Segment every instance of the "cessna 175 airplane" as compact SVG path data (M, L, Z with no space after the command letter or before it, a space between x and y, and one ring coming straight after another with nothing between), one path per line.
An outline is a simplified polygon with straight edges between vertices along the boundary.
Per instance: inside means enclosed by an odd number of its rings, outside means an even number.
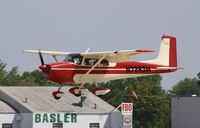
M93 82L93 83L97 83L105 81L121 79L127 78L144 76L163 73L173 72L178 69L177 64L176 38L171 36L163 35L160 48L159 54L157 58L152 60L138 61L134 61L129 58L131 56L155 52L151 50L127 50L119 51L97 52L90 52L88 50L84 53L55 52L55 51L31 50L24 50L24 52L35 53L39 54L41 62L40 70L47 76L48 80L59 84L60 86L58 90L52 93L55 99L59 99L64 92L60 91L63 84L68 83L80 84L80 86L71 88L69 91L76 96L80 96L85 84ZM111 90L108 88L102 88L96 87L90 91L97 95L103 95L109 92ZM45 64L43 59L42 54L51 55L55 59L56 63ZM58 62L56 56L64 56L66 57L63 62Z

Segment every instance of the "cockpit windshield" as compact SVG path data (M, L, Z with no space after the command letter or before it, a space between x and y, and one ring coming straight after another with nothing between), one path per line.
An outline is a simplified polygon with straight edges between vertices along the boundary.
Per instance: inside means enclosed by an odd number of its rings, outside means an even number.
M67 56L66 57L64 60L64 62L70 62L74 63L78 65L92 66L94 65L98 62L98 58L93 58L80 56L82 55L78 53L76 54L75 52L74 54L70 54ZM99 62L98 66L109 66L109 64L108 60L104 59L102 60L100 61L102 62Z
M69 54L64 60L64 62L72 62L76 64L79 64L80 65L82 61L83 57L79 54Z

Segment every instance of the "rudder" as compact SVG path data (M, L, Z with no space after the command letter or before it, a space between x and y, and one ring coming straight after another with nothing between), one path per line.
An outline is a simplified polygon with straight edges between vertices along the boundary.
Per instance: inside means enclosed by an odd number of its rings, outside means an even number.
M177 51L176 42L176 38L172 36L169 36L163 35L162 39L164 42L164 44L166 39L167 39L169 44L169 61L168 66L171 67L177 67Z
M176 42L176 38L172 36L163 35L161 42L159 53L157 58L156 59L143 61L143 62L155 64L164 66L169 67L177 67L177 53Z

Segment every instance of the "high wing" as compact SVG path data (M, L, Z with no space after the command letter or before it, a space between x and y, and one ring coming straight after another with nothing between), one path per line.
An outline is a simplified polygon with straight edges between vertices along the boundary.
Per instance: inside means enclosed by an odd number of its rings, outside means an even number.
M150 53L151 53L156 51L148 50L122 50L120 51L113 51L99 52L95 52L81 53L81 55L89 57L96 57L98 58L100 56L105 56L105 59L107 59L111 62L118 62L127 61L131 60L129 58L130 56L134 56L136 55Z
M41 53L44 54L54 56L66 56L70 54L70 52L64 52L52 51L48 51L40 50ZM23 52L27 53L31 53L38 54L39 53L39 50L23 50Z
M143 54L155 52L156 51L148 50L123 50L119 51L113 51L97 52L90 52L80 53L81 56L89 58L98 58L98 59L102 57L103 55L109 62L113 62L113 63L117 62L130 61L129 57L132 56ZM75 54L71 52L64 52L52 51L48 51L40 50L41 53L44 54L53 56L55 58L57 56L66 56L71 54ZM39 50L23 50L23 52L29 53L33 53L38 54L39 52Z
M117 62L130 61L129 57L132 56L138 55L141 54L152 53L156 51L148 50L122 50L120 51L113 51L99 52L95 52L81 53L82 56L90 58L100 58L101 56L105 56L105 60L106 58L109 62L113 62L113 63Z

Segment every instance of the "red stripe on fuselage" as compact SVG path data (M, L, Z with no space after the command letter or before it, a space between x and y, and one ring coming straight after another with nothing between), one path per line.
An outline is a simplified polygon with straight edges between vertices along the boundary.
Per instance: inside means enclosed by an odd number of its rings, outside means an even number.
M155 69L158 67L162 67L162 65L149 64L145 63L137 62L132 61L134 62L125 62L117 63L116 66L110 67L96 67L88 74L156 74L170 72L173 70L159 70ZM46 74L48 77L48 79L57 83L64 83L68 82L72 83L74 82L73 79L74 75L79 74L85 74L93 67L91 66L85 66L75 65L74 63L64 62L63 63L59 63L53 64L50 65L52 69L51 69L50 73Z

